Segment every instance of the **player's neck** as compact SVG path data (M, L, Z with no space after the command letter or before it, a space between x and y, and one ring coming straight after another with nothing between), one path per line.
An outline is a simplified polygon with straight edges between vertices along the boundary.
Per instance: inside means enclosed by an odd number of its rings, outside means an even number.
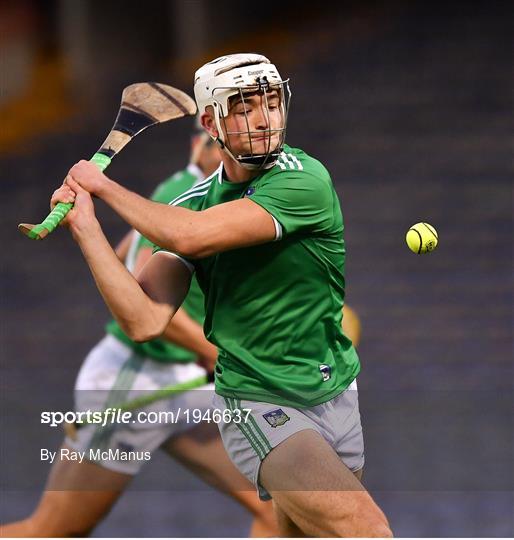
M223 155L222 159L223 161L224 176L231 182L236 183L241 183L246 182L257 176L260 172L256 170L249 170L243 167L236 162L228 155Z

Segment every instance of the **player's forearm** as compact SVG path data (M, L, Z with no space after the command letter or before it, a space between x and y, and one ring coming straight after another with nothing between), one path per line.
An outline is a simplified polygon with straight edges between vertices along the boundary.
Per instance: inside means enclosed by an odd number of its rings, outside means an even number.
M173 313L171 306L154 302L142 289L139 284L120 261L105 237L98 222L94 221L85 228L72 230L73 236L79 245L94 278L98 289L112 314L129 337L136 341L145 341L161 335Z
M245 198L217 205L201 211L193 211L185 208L155 203L127 190L112 180L107 179L96 193L101 198L109 205L126 221L152 242L170 251L189 258L204 258L216 253L238 248L251 246L273 241L277 235L276 224L270 214L259 205Z
M154 202L126 189L114 181L110 179L97 194L99 198L103 199L114 211L135 229L139 231L142 235L161 247L183 255L190 256L194 247L193 237L198 236L195 230L197 213L180 207L174 207Z

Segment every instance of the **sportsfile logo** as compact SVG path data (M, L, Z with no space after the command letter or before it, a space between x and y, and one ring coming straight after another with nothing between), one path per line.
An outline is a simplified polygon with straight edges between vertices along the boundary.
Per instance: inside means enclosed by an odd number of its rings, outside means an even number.
M187 408L178 407L174 410L144 411L129 411L116 407L109 407L103 411L94 411L90 410L80 411L42 411L40 420L41 424L46 424L53 428L65 424L75 425L79 428L84 425L89 425L93 424L102 427L115 424L158 424L158 425L183 423L188 424L197 424L203 422L220 424L220 422L229 423L246 423L251 412L249 408L237 409L233 411L228 409L224 410L217 409Z
M125 411L116 407L109 407L103 411L94 411L90 410L82 411L68 411L64 412L58 411L42 411L40 420L41 424L47 424L51 427L57 427L64 423L71 424L96 424L105 427L109 424L122 424L135 423L131 411Z

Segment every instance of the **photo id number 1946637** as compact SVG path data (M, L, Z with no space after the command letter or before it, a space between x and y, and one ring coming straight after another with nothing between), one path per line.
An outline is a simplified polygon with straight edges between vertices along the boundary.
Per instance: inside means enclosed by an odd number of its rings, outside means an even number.
M185 416L186 423L214 422L215 423L246 423L252 410L248 408L236 409L232 410L228 409L223 410L215 408L206 410L198 409L186 409L182 412Z

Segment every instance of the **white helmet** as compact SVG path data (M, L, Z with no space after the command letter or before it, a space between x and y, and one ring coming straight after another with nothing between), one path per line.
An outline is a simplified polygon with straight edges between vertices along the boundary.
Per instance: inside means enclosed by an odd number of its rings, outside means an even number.
M207 106L213 106L215 121L219 135L217 141L223 150L244 167L251 169L269 168L274 165L283 147L285 135L290 92L287 80L282 80L276 67L264 56L252 53L240 53L220 57L204 65L196 71L194 82L194 92L200 115L204 113ZM280 128L274 129L270 126L266 131L269 136L267 140L271 141L271 134L280 133L278 146L272 149L269 145L267 152L263 154L255 154L250 150L250 154L240 155L233 154L229 141L225 140L225 136L221 126L229 112L229 97L239 94L244 102L244 95L253 92L261 92L265 95L272 90L278 90L283 121ZM238 135L247 134L250 142L250 149L252 145L252 133L246 118L247 130L242 132L229 132L225 129L226 135ZM267 107L267 99L265 99L266 113L269 119L269 111Z

